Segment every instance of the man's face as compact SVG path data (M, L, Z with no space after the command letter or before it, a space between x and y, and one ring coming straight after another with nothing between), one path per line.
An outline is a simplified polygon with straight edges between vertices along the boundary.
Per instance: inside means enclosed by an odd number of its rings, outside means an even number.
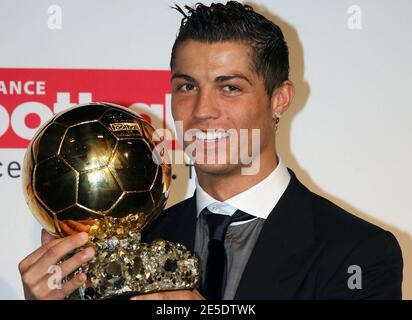
M263 78L252 69L251 50L247 45L237 42L204 43L187 39L178 49L175 59L174 70L172 70L172 113L175 121L183 121L183 133L191 129L198 129L205 133L214 131L223 132L219 134L198 134L189 141L184 141L185 150L192 143L196 146L196 160L195 165L198 174L214 174L218 175L239 174L241 167L245 166L241 162L242 157L252 155L252 146L255 159L259 159L261 168L266 165L271 166L275 158L275 128L272 120L274 112L271 107L270 100L265 90ZM258 147L253 142L252 129L259 129ZM237 143L229 143L234 140L225 133L238 134ZM248 129L247 138L242 141L241 134L241 129Z

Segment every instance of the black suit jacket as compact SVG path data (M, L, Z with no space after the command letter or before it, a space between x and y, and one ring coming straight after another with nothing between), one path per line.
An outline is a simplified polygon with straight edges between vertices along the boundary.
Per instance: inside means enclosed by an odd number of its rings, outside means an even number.
M285 192L266 220L241 278L236 294L234 299L400 299L402 278L403 262L400 248L396 239L391 233L352 215L325 199L311 192L299 182L294 173L290 170L291 180ZM161 238L186 245L192 251L194 247L196 224L196 202L194 196L166 209L142 237L147 243L157 238ZM355 274L361 275L361 289L350 289L347 283L353 272L349 269L351 265L359 266ZM265 201L263 198L256 201Z

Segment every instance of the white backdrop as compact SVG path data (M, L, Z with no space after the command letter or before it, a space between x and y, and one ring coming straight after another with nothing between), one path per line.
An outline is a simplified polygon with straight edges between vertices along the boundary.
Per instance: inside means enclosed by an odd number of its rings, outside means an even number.
M412 1L408 0L311 0L268 0L253 2L260 12L271 18L282 27L289 43L291 54L291 77L297 88L297 95L291 108L281 121L278 142L281 155L286 163L308 187L357 215L394 233L400 242L404 257L404 299L412 299L412 211L410 182L412 178L412 126L410 120L412 107L409 96L412 91L412 45L410 41ZM60 0L46 1L0 0L0 68L66 68L168 70L170 50L181 19L180 15L169 8L173 3L190 4L196 1L171 1L167 0L143 1ZM24 149L4 148L0 150L0 199L1 203L0 236L0 299L19 299L23 297L17 265L20 260L39 245L40 227L29 212L23 199L19 176L18 164L22 162ZM172 168L177 177L173 182L170 205L184 198L193 191L193 176L190 180L188 168L181 166ZM0 129L8 125L10 114L0 111ZM61 20L51 17L61 10Z

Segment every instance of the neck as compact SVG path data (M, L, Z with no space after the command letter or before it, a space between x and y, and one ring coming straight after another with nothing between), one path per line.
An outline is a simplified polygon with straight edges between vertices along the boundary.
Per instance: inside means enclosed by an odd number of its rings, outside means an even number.
M200 186L211 196L217 200L222 202L243 192L249 189L263 180L273 172L278 164L276 156L269 159L272 161L263 161L257 173L253 175L245 175L241 173L241 168L237 168L234 170L229 170L224 173L215 173L205 172L195 167L196 173Z

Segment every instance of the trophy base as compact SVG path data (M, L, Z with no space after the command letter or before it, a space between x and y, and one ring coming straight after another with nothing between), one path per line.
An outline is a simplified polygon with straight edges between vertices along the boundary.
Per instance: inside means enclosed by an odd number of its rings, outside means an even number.
M127 296L171 290L190 290L195 288L200 278L198 257L190 252L184 245L163 240L156 240L149 244L141 242L140 233L131 233L126 239L111 238L92 242L96 252L94 257L89 264L77 269L76 274L83 272L87 274L88 282L76 291L75 297L82 300L97 299L106 299L122 295Z

